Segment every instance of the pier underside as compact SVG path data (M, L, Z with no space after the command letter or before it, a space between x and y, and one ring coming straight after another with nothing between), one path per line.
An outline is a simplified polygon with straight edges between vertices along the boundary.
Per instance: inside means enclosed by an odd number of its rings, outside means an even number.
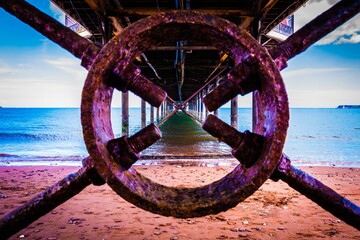
M104 44L114 35L122 32L124 28L145 17L167 11L176 10L193 10L222 17L247 31L263 45L270 49L280 42L267 36L271 30L300 7L308 1L306 0L293 1L287 0L252 0L238 1L234 0L216 1L164 0L155 1L97 0L51 0L91 33L90 40L100 45ZM153 82L163 88L173 101L185 101L195 92L218 73L224 69L223 76L234 64L233 60L221 49L217 49L200 40L174 41L168 41L165 37L160 46L151 48L136 58L136 65L140 67L142 73Z

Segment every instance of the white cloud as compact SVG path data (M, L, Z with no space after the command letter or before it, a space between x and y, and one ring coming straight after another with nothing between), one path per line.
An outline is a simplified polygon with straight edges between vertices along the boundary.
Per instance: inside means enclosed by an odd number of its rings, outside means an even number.
M59 69L67 73L69 73L73 75L76 79L80 79L85 80L85 79L87 72L85 69L80 66L80 63L78 59L62 58L58 58L60 59L44 59L44 62L53 66L54 67Z
M65 22L65 15L63 11L61 10L55 5L50 1L50 9L53 13L53 17L59 21L60 23L64 24Z
M11 74L13 72L13 68L6 66L0 66L0 75L7 74Z
M0 74L1 78L0 78L2 81L5 77L12 76L22 74L28 74L33 71L32 67L33 67L31 64L27 63L25 63L9 64L0 59Z
M285 78L296 76L302 76L319 74L324 73L330 74L332 72L348 71L352 69L349 68L303 68L294 70L288 71L286 71L282 72L282 76Z
M63 76L50 74L45 70L42 75L38 74L24 75L16 75L2 78L0 82L0 105L11 107L17 106L26 107L57 107L61 106L72 107L79 107L80 103L82 87L81 83L76 84L60 80L65 77Z
M360 14L357 15L327 35L316 43L318 45L332 44L351 43L360 43ZM339 0L330 0L326 1L322 0L311 0L297 11L295 14L295 31L297 30L310 21L322 13L329 8Z

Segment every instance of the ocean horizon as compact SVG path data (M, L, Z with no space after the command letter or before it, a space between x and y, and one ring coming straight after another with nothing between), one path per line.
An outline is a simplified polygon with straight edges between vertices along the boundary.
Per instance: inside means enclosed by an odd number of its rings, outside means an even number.
M62 165L81 166L81 160L88 155L83 139L79 108L13 108L1 107L0 112L0 165L6 166L23 165ZM314 108L290 108L290 123L283 153L289 156L295 166L321 166L360 167L360 109ZM172 156L178 157L192 155L200 156L202 164L207 162L211 165L222 164L236 164L236 160L229 156L231 150L227 145L216 140L206 133L197 124L187 124L183 122L176 122L177 128L162 126L161 129L163 136L161 140L141 153L146 156L162 155L161 160L152 161L157 164L164 160L175 161ZM238 108L238 131L251 130L252 108ZM141 111L138 107L129 109L130 136L141 129ZM112 127L116 137L121 136L121 108L114 107L112 111ZM230 108L220 108L219 116L224 122L230 123ZM150 109L147 107L147 124L150 124ZM149 164L152 160L144 160L138 164ZM213 155L221 155L221 158L210 157ZM188 161L186 156L183 161Z

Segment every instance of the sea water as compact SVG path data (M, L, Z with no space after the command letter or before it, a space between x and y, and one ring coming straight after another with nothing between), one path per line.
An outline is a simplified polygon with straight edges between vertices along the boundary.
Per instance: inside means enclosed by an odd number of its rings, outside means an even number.
M81 160L88 155L83 139L80 117L80 110L76 108L0 108L0 165L50 165L54 164L81 165ZM303 165L342 166L360 167L360 109L290 109L290 124L284 149L284 153L288 155L294 165ZM216 140L202 130L200 126L188 120L170 119L161 126L163 138L157 143L144 151L144 155L194 155L199 156L212 154L229 155L231 150L227 145ZM238 109L238 126L239 131L251 130L252 109ZM131 108L129 112L130 128L130 136L141 129L141 112L139 108ZM112 127L116 137L121 137L121 109L115 107L112 111ZM222 107L219 111L219 116L224 122L230 123L230 109ZM147 109L147 124L150 124L149 109Z

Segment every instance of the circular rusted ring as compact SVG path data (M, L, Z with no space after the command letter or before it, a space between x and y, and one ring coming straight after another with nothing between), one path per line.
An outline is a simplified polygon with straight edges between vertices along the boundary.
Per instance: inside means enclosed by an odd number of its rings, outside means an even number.
M83 88L81 110L81 117L85 142L92 159L96 160L95 165L98 172L115 192L128 201L141 208L161 215L185 218L215 214L233 207L254 193L270 176L274 171L280 159L287 131L289 114L287 96L282 78L272 59L266 50L246 32L226 20L206 14L186 11L177 11L154 15L136 22L112 39L104 46L92 65ZM263 65L263 76L260 89L254 93L257 104L258 121L254 132L265 136L265 143L259 158L253 166L246 168L242 165L237 166L233 171L221 179L208 185L194 188L181 188L164 186L141 175L133 167L127 170L115 162L106 147L108 141L114 138L110 118L110 108L113 89L106 84L106 79L114 67L125 66L134 60L139 54L152 46L158 45L165 39L171 41L187 40L196 39L223 51L230 55L238 65L245 55L251 55Z

